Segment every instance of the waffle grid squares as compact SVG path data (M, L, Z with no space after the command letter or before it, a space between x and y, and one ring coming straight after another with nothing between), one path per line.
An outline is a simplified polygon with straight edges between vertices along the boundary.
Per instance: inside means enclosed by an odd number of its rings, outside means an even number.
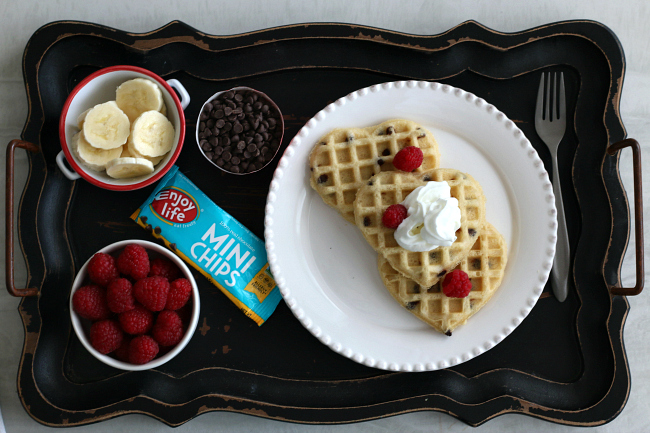
M310 154L311 185L321 196L326 204L336 208L349 221L354 223L353 206L349 199L367 180L377 173L394 170L392 160L398 151L407 146L418 146L423 150L424 160L418 172L438 167L440 156L437 144L432 134L414 122L400 119L396 119L366 128L347 128L334 130L320 139Z
M463 324L474 314L483 307L492 296L502 281L507 259L507 249L504 238L487 222L484 229L467 256L455 269L461 269L467 273L472 283L472 290L466 298L449 298L441 291L441 281L425 289L414 281L402 275L392 267L388 261L379 254L378 265L383 282L393 297L419 318L443 333L449 333L458 326ZM477 259L480 265L477 270L471 263Z
M420 173L388 172L375 176L365 185L359 189L355 203L354 212L358 226L371 246L386 257L391 265L406 276L425 286L434 285L444 273L454 268L465 256L480 234L485 222L485 199L480 186L471 176L454 169L435 169ZM408 251L399 246L394 237L394 229L385 228L381 222L384 211L392 204L400 203L414 190L428 181L445 181L449 183L452 197L457 197L461 211L461 228L456 232L457 240L449 247L440 247L434 250L425 252L414 252Z

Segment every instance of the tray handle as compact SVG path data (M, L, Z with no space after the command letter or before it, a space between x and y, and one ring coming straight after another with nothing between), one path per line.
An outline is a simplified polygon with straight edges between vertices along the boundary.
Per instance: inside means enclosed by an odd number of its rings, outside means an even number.
M609 286L611 295L632 296L640 294L644 287L644 247L643 222L642 177L640 147L638 142L633 139L625 139L612 144L607 149L607 154L613 155L620 150L627 147L631 147L633 154L634 202L635 228L636 280L636 286L627 288L613 286Z
M38 288L32 288L16 289L14 282L14 193L14 155L16 147L22 148L32 152L39 152L39 147L32 143L15 139L10 142L7 147L6 162L6 192L5 196L6 200L5 206L6 214L6 233L5 237L6 273L6 284L9 294L16 297L22 297L38 295Z

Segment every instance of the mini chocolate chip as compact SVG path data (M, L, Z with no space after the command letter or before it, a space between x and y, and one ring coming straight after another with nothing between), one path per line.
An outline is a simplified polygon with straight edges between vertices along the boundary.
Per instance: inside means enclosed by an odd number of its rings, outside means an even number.
M327 145L327 142L324 142L324 141L319 144L323 145Z
M382 166L384 164L384 160L380 158L377 160L377 164L380 166Z
M354 138L354 135L351 134L346 137L346 141L350 142L354 140L355 136Z
M225 124L225 121L222 119L220 119L216 121L215 126L218 128L223 128Z
M445 335L450 336L452 336L452 332L451 331L447 331L446 330Z
M407 302L405 305L406 309L411 310L415 309L416 307L419 303L419 301L410 301L412 302Z
M154 228L154 231L156 234L160 234L162 230L161 229L161 228L157 226L157 227Z
M177 247L175 243L171 243L169 246L172 250L176 250Z
M390 149L387 148L383 150L382 154L383 156L387 156L391 154Z
M240 171L240 167L236 165L232 167L231 166L230 171L233 173L239 173Z
M144 228L149 231L153 229L151 228L153 228L151 224L146 224L148 225Z
M393 126L389 126L386 130L386 134L388 135L392 135L394 132L394 128Z
M416 138L420 139L426 137L426 133L423 133Z
M140 219L142 223L147 223L145 222L149 219L145 216L141 216Z
M371 221L369 217L367 215L365 218L364 216L363 222L364 226L368 227L371 223Z
M230 162L234 165L238 165L240 162L240 158L239 158L235 156L234 158L233 156Z
M436 275L438 276L436 277L440 277L439 278L445 275L447 272L448 271L444 270L442 271Z
M328 180L328 176L327 174L323 174L319 176L317 181L321 184L327 182ZM255 164L250 164L253 165Z
M431 179L432 178L428 175L426 175L423 177L423 181L430 181Z
M473 237L474 236L476 235L476 230L472 228L468 229L468 234Z
M372 180L371 182L370 180L368 183L369 186L372 186L373 184Z
M228 151L225 151L222 155L222 157L224 161L228 161L232 158L232 154Z

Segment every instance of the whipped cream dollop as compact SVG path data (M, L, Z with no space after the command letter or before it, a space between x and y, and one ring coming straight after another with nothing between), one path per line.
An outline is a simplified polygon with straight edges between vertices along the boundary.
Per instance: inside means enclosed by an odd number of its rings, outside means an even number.
M407 208L407 216L398 227L394 233L394 237L399 245L407 250L416 252L427 251L443 246L451 246L456 239L455 233L461 226L461 214L457 198L451 197L449 184L444 181L429 181L423 186L417 188L409 194L401 204Z

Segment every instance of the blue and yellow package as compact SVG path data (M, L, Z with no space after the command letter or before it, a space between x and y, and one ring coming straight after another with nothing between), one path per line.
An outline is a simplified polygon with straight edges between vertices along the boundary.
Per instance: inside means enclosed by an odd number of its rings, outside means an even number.
M223 292L245 315L252 319L259 325L263 324L273 312L282 297L269 269L264 242L210 199L174 166L161 180L147 200L130 217L140 225L151 231L154 236L164 241L165 245L196 269Z

